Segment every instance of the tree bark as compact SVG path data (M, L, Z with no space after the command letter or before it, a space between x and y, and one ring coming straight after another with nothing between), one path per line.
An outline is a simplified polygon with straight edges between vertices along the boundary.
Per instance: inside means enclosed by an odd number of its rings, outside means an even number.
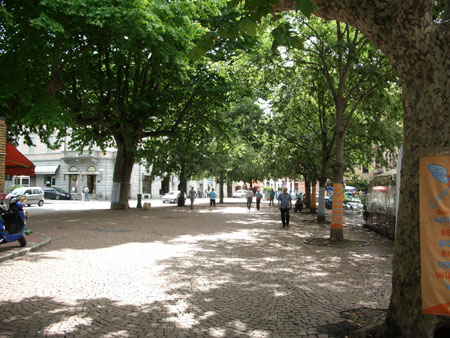
M114 168L113 180L113 184L120 187L119 193L119 197L118 201L111 201L111 209L115 210L119 210L128 209L129 207L128 201L130 197L130 183L131 175L133 167L135 160L135 154L133 150L126 145L122 138L116 138L117 152Z
M219 177L218 182L219 180L219 199L220 197L219 203L222 204L224 203L224 179L222 173Z
M317 181L314 179L312 182L312 188L310 208L310 213L316 214L316 189Z
M438 23L433 22L431 12L433 0L378 1L372 0L338 0L334 1L314 0L318 8L317 15L329 19L336 19L355 26L367 36L389 59L402 84L404 109L404 152L401 175L400 200L397 223L394 260L393 265L393 288L389 310L386 321L379 333L379 337L433 337L435 328L443 318L435 316L422 314L421 301L419 215L420 200L419 191L419 159L424 156L439 153L450 148L450 70L448 54L450 56L450 22ZM280 0L275 11L295 8L295 1Z
M311 181L305 177L305 193L306 197L305 202L305 208L309 208L311 205L311 191L310 193L311 187Z
M183 207L185 206L185 201L184 196L186 192L186 187L187 181L185 173L185 167L184 163L182 163L179 175L179 178L180 182L178 186L178 190L180 191L180 197L179 197L177 202L178 206Z
M429 155L439 153L450 148L450 122L449 118L450 106L450 69L448 56L450 52L449 41L446 48L440 45L439 36L423 37L430 40L431 45L421 51L416 51L414 60L406 60L397 62L397 69L401 69L404 105L405 110L404 127L404 148L400 192L399 208L396 232L395 252L393 264L393 291L387 320L381 334L394 332L397 337L433 337L435 327L442 318L434 316L422 314L421 293L420 246L420 229L419 162L420 158Z
M336 159L333 167L334 179L334 187L331 222L330 229L330 239L333 241L340 241L344 240L343 219L343 181L345 169L344 154L344 141L345 137L344 120L344 103L338 99L336 103L336 132L335 136L336 150Z
M323 222L326 220L325 211L325 197L326 177L326 170L325 168L325 173L322 173L321 177L319 179L319 206L317 216L317 221L319 222Z

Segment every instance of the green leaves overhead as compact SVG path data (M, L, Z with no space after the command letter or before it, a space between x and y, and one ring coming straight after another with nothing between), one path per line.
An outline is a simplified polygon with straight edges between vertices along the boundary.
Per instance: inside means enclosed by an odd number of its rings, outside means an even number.
M240 32L249 34L250 36L255 37L256 35L256 33L257 23L249 17L243 17L239 22L239 26Z
M273 41L272 48L272 52L275 53L278 49L278 47L283 46L290 48L303 49L304 40L297 35L293 32L289 23L282 23L276 28L272 31Z
M298 10L309 19L310 16L317 8L313 1L309 0L296 0L296 9Z
M214 47L214 44L221 40L231 39L233 40L248 35L252 37L256 37L257 28L262 19L272 14L272 8L277 5L278 0L233 0L228 3L228 7L230 19L217 27L217 30L209 32L202 37L192 49L189 54L193 60L197 60ZM273 52L280 46L285 46L289 48L295 48L299 49L303 48L303 41L292 33L288 24L284 23L273 31L274 43ZM310 0L296 0L296 7L305 17L309 17L316 8L315 4Z

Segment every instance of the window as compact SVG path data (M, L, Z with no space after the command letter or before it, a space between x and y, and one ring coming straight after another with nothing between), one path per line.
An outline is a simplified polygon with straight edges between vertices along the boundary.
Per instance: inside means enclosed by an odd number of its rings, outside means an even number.
M369 169L365 167L363 167L362 172L365 173L369 173Z
M15 176L14 179L14 185L25 186L29 186L30 184L30 177L28 176Z
M146 175L144 175L142 183L143 183L142 190L143 193L151 193L151 177Z
M34 143L35 141L34 136L30 136L30 139L32 143L33 144L29 146L28 153L30 154L34 154L35 152L35 148Z

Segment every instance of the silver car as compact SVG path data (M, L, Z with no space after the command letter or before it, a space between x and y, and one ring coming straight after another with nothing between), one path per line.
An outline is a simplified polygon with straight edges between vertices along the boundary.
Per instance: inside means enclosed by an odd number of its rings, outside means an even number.
M163 203L177 203L178 199L179 198L181 194L180 191L171 191L164 195L162 199ZM186 194L184 194L184 200L186 200Z
M246 197L247 191L248 190L238 190L234 193L233 193L232 197L235 198L242 198Z
M7 195L6 199L8 200L14 197L22 196L26 196L26 201L23 203L29 206L33 204L37 204L39 206L43 206L44 204L44 192L42 188L40 187L22 187L14 189L10 194Z

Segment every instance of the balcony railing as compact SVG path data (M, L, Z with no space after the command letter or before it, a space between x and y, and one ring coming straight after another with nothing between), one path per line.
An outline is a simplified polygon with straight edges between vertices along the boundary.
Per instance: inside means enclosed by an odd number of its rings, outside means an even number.
M79 159L97 159L101 157L102 156L102 152L97 150L93 150L91 151L84 151L80 153L81 152L75 151L63 151L62 154L62 159L64 160Z

